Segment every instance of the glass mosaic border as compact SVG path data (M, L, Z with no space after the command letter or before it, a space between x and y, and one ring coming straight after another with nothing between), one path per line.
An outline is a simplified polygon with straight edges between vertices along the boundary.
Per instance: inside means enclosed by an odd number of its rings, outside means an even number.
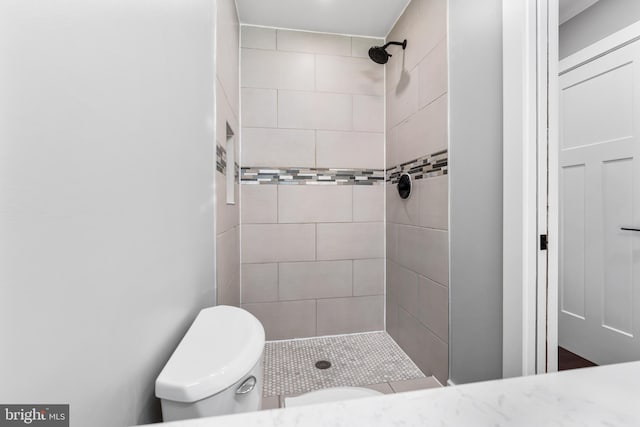
M387 170L386 179L387 183L396 184L402 174L407 173L415 180L444 175L448 174L448 150L442 150L401 164Z
M328 168L280 168L258 167L243 167L241 170L241 182L244 184L254 184L261 185L268 184L291 185L370 185L383 184L385 177L385 173L383 169L350 169Z

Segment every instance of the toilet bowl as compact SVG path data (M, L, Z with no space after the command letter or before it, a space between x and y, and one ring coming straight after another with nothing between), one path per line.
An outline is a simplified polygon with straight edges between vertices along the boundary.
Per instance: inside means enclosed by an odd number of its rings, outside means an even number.
M262 397L263 371L262 363L265 340L265 333L262 324L250 313L239 308L227 306L217 306L212 308L203 309L198 315L156 380L155 389L156 395L161 401L163 421L171 421L253 411L261 409Z
M350 387L335 387L315 391L303 394L299 396L285 398L284 403L284 407L293 407L338 401L377 396L384 394L382 393L368 388Z

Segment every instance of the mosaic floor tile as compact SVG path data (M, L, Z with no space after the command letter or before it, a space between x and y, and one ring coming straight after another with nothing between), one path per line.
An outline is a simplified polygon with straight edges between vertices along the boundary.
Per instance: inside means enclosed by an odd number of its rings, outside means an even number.
M401 381L426 377L386 332L360 334L331 337L324 337L299 340L267 342L265 348L263 397L300 394L323 388L343 386L358 386ZM316 361L326 360L332 363L330 368L323 370L315 368Z

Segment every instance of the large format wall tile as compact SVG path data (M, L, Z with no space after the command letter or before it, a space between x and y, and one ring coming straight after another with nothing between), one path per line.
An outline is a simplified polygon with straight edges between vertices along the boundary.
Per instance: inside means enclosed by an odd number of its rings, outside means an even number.
M267 340L278 340L296 338L312 337L316 335L316 301L312 300L304 300L302 301L291 301L267 303L257 303L243 304L242 307L257 317L264 326Z
M385 266L384 259L366 259L362 260L353 260L353 296L379 295L384 294L384 268Z
M292 91L286 91L280 90L278 96L278 123L280 128L305 129L340 130L352 130L352 96L343 94L310 92Z
M314 90L315 84L315 58L313 54L259 50L242 48L242 66L241 71L242 87L273 89L308 90Z
M357 185L352 187L353 189L353 222L379 222L384 220L384 185L376 185L364 186Z
M444 342L448 342L448 288L436 283L431 280L424 277L420 276L418 280L418 319Z
M388 264L388 276L387 285L389 290L394 296L396 303L411 315L417 317L418 313L418 274L400 265L390 261Z
M241 26L241 47L246 48L273 50L276 50L276 29L271 28L248 26Z
M422 61L419 65L419 106L423 107L429 104L447 92L448 83L447 62L447 44L446 39L442 39L439 43Z
M444 285L448 285L448 232L444 231L425 228L399 225L398 248L398 262L405 267L437 282Z
M242 263L259 263L293 261L310 261L315 260L315 224L276 224L270 225L242 224Z
M398 127L397 140L397 155L398 163L406 162L420 157L446 149L448 145L447 99L445 95L419 111Z
M270 263L268 264L243 264L242 269L242 303L267 302L278 301L278 263Z
M269 89L242 88L242 114L244 127L256 127L277 128L277 90Z
M277 29L277 46L278 50L323 54L332 55L347 56L351 56L351 41L349 37L331 34L300 31L294 31Z
M420 215L419 226L444 230L448 229L448 175L443 175L421 181L418 189L419 195L419 217Z
M368 59L368 47L384 44L383 40L244 26L242 30L242 129L241 172L242 223L243 303L265 323L268 339L295 338L342 331L358 332L383 329L384 261L384 164L384 68ZM237 119L227 113L221 121L228 120L237 130ZM316 313L316 303L323 308L322 315ZM340 315L336 317L328 310L333 307Z
M280 223L339 222L351 222L353 214L353 199L351 186L324 185L281 185L278 190L278 217Z
M317 260L361 259L372 258L383 258L384 224L379 222L371 223L320 224L317 225Z
M384 93L384 76L379 72L380 65L375 63L367 58L343 57L338 56L316 55L316 90L324 92L329 92L353 94L368 95L377 95L382 96Z
M315 167L315 132L311 130L301 130L254 128L243 128L241 153L243 166L256 166L279 167L295 166L300 167Z
M271 185L243 185L241 194L242 216L242 224L253 224L278 223L278 187Z
M448 234L448 99L447 0L412 0L389 34L387 40L408 40L407 49L402 52L392 47L394 55L386 66L386 165L391 183L386 184L386 227L387 281L386 308L387 330L423 371L427 375L434 374L442 384L448 380L448 267L449 263ZM409 172L413 179L413 192L409 199L403 200L398 196L396 185L399 173Z
M317 300L317 331L319 335L327 335L382 330L384 321L384 296L366 296L364 297L357 297Z
M352 295L352 280L353 274L352 261L327 261L323 262L279 263L279 301L289 300L316 299L321 298L344 297Z
M346 132L324 131L318 131L316 145L316 161L318 167L333 168L344 168L383 169L384 159L384 133L378 133Z
M394 127L417 111L419 104L418 74L417 69L410 72L403 72L401 81L399 85L394 87L387 87L387 114L388 118L387 127Z
M353 128L355 131L378 132L384 132L384 96L355 95L353 98Z
M217 256L216 257L217 269L216 274L217 296L217 304L231 305L236 306L240 306L240 280L239 235L237 226L217 236L216 241Z

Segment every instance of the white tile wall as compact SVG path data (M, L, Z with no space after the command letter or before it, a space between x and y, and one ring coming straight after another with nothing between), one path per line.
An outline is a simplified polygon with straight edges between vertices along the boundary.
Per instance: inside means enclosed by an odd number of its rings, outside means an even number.
M241 201L242 209L242 224L253 224L278 223L278 187L274 185L242 185Z
M309 130L271 129L265 128L243 128L242 136L241 165L246 166L259 166L282 167L292 166L303 167L315 167L315 131Z
M382 222L384 219L384 185L380 185L364 186L357 185L352 186L353 192L353 222Z
M370 223L323 224L317 224L317 259L322 260L355 259L378 258L383 258L384 225L380 222L374 222Z
M243 126L248 127L256 127L277 128L277 90L269 89L243 88L242 92Z
M315 224L267 224L263 225L253 224L242 224L242 263L260 263L294 261L315 261L316 246L315 241Z
M400 199L394 185L387 185L386 211L387 287L387 329L400 345L427 375L433 373L442 383L448 379L448 219L448 175L415 180L413 194L409 200ZM386 68L386 83L387 131L386 152L387 166L391 167L448 148L447 88L448 84L446 25L447 0L412 0L388 36L388 40L408 40L407 49L403 52L391 47L392 56Z
M394 296L397 304L407 312L415 317L418 315L418 274L411 270L400 265L390 262L388 273L388 280L387 284Z
M276 50L276 30L272 28L257 27L251 26L241 26L242 47L255 49Z
M385 267L384 259L366 259L362 260L353 260L353 296L382 295L384 292L384 265Z
M316 55L316 90L324 92L331 92L352 94L375 95L382 96L384 93L384 78L381 72L379 74L380 65L375 63L368 58L345 57L324 55Z
M428 328L441 339L446 342L448 339L448 288L419 275L418 294L417 298L418 304L418 314L417 318Z
M316 300L302 300L300 301L291 301L264 303L251 303L243 304L242 307L256 316L264 326L267 340L277 340L288 339L292 337L302 338L316 336Z
M242 48L242 66L241 71L242 87L281 89L300 90L314 90L315 84L315 56L311 54L293 52L271 51Z
M420 107L424 107L447 92L448 81L447 66L447 46L446 39L442 39L439 43L427 56L420 65L418 69L419 79L419 101Z
M384 132L384 97L380 96L358 95L353 96L353 128L355 131L376 132Z
M277 46L278 50L332 55L347 56L351 56L351 38L337 35L299 31L277 30Z
M290 300L315 299L337 297L352 297L352 280L353 274L352 261L344 260L343 261L279 263L279 301Z
M278 96L278 123L280 128L307 129L344 130L351 130L353 126L352 113L352 96L345 94L292 91L280 90Z
M418 70L414 69L410 71L403 70L399 84L391 87L387 86L387 101L388 105L387 110L388 121L387 125L393 127L397 125L402 121L409 117L418 110L419 102L419 89Z
M398 126L397 141L397 159L399 163L409 161L447 148L448 145L447 98L445 94L431 104L412 115L409 119Z
M231 305L236 306L240 306L240 288L239 284L240 278L239 235L237 226L217 235L216 240L216 262L217 266L216 273L217 299L217 304Z
M243 264L242 269L242 303L268 302L278 301L278 264L274 263L268 264Z
M347 132L325 131L318 131L316 137L316 163L318 167L331 168L352 168L375 169L383 169L384 161L384 133Z
M420 217L419 226L443 230L448 230L448 175L443 175L437 177L421 180L419 187L417 189L420 207L419 212Z
M351 186L323 185L280 185L278 189L278 217L280 223L304 223L327 222L351 222L353 218L353 198Z
M444 231L418 227L399 225L398 248L398 257L399 263L409 269L433 280L443 285L448 285L448 233Z
M268 339L296 338L319 334L379 330L383 328L384 256L384 186L286 185L257 185L243 184L242 189L242 221L243 302L265 325ZM383 44L381 40L272 29L243 27L242 50L243 123L241 165L273 168L298 167L383 169L384 165L384 68L371 62L367 53L370 46Z
M383 313L384 307L384 296L365 296L361 297L330 299L317 300L317 331L318 335L331 335L338 334L382 330L384 321Z

